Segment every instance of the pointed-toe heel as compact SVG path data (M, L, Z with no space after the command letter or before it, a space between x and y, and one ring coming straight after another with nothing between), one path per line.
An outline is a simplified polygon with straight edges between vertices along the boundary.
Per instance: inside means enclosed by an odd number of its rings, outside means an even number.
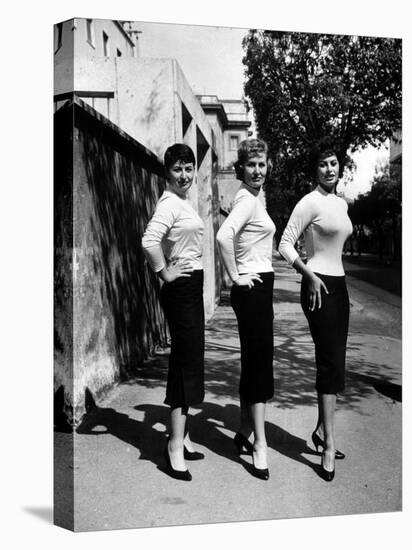
M253 451L253 446L250 442L244 435L239 432L237 432L234 437L234 442L237 449L239 455L243 453L244 452L248 453L252 453Z
M263 480L268 480L270 476L269 475L269 470L268 468L262 469L260 469L255 466L253 471L255 476L260 479Z
M311 438L317 454L320 455L323 450L324 450L325 446L324 442L319 436L316 432L313 432ZM335 453L335 458L338 459L344 459L346 455L342 452L340 450L336 450ZM321 451L318 451L320 447Z
M168 450L168 445L166 445L164 453L164 455L166 463L166 472L173 478L177 480L186 481L190 481L192 480L192 476L189 470L182 471L180 470L175 470L172 466L170 459L170 456Z
M196 451L189 451L185 445L184 450L184 458L185 460L194 461L204 459L205 455L203 453Z
M323 442L320 437L315 433L317 432L313 432L311 438L317 454L320 454L319 448L323 449Z
M256 467L253 453L252 451L253 470L254 476L262 480L268 480L269 478L269 469L267 468L258 468Z
M322 476L325 481L330 482L334 479L335 475L335 468L331 471L325 469L323 463L324 454L322 454L322 458L321 465Z

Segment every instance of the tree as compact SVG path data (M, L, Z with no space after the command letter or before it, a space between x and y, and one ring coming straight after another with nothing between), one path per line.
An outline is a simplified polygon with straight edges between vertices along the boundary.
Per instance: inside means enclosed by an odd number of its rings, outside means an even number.
M357 251L358 255L362 255L363 250L365 230L365 225L369 221L368 214L368 201L366 195L359 195L357 199L353 203L349 204L349 216L352 222L354 230L354 237L357 243ZM351 247L353 247L353 243L351 241ZM353 248L350 250L353 251Z
M364 235L364 227L367 226L372 232L373 240L377 242L379 259L383 258L386 243L390 242L390 253L394 261L400 257L400 235L402 191L400 169L392 166L390 171L390 165L386 162L376 166L371 189L368 193L360 195L349 208L349 214L355 229L358 242L358 252L362 253L362 239Z
M339 155L342 162L347 154L371 145L380 145L401 126L401 40L389 38L277 32L251 30L244 39L245 91L253 106L259 136L268 142L275 166L266 188L268 208L274 218L281 222L287 218L294 203L308 190L307 159L308 150L326 136L333 137L340 145Z

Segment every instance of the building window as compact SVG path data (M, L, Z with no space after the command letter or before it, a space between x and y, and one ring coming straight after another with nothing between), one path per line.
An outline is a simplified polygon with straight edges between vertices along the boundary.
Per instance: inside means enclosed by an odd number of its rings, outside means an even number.
M230 150L237 150L239 146L239 136L237 135L230 135L229 138L229 146Z
M87 37L87 41L93 46L94 46L94 37L93 20L91 19L87 19L86 22Z
M108 56L110 55L109 46L109 38L107 34L103 31L103 52L104 56Z
M122 56L122 52L118 49L117 50L117 57L121 57Z
M60 23L55 25L55 53L62 45L62 39L63 23Z

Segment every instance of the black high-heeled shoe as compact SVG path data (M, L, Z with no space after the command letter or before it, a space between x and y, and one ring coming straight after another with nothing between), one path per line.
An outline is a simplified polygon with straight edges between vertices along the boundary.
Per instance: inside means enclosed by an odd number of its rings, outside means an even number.
M184 445L184 459L187 460L192 461L204 459L205 455L203 453L196 451L189 451Z
M321 468L322 472L322 476L324 480L329 482L333 480L335 475L335 468L331 471L325 469L323 463L324 456L324 452L322 453Z
M246 453L252 453L253 451L253 446L250 442L244 435L239 432L237 432L234 437L234 442L236 446L239 455L242 454L244 448Z
M183 471L174 469L171 464L170 457L168 449L168 444L167 442L164 452L164 454L166 462L166 470L169 475L175 479L183 481L190 481L192 480L192 476L188 470Z
M312 441L316 449L316 452L318 455L322 453L320 452L319 451L319 446L322 450L323 449L325 448L325 444L324 442L315 431L312 434ZM344 459L346 455L342 452L336 449L335 454L335 458L338 459Z
M263 468L258 468L255 466L253 453L252 451L253 471L254 475L258 478L262 480L268 480L269 478L269 469L267 468L261 469Z

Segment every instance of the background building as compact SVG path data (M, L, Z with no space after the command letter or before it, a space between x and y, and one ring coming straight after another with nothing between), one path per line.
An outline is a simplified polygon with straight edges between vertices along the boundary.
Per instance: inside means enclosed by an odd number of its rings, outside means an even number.
M65 240L64 253L55 265L60 275L71 261L70 270L76 274L73 280L74 301L58 304L57 341L73 340L76 354L56 353L56 386L68 385L68 357L73 357L75 415L81 410L85 387L97 394L121 376L130 374L156 346L165 344L164 321L158 301L158 289L140 252L140 239L164 185L161 168L163 155L167 147L176 142L184 142L192 148L196 156L197 176L188 198L205 223L204 248L205 277L204 296L206 319L210 318L219 300L223 271L216 246L215 236L222 219L222 211L226 216L239 185L234 175L233 164L239 142L247 137L249 125L247 103L242 99L221 100L215 96L195 96L176 59L157 59L139 56L139 41L144 40L137 23L87 19L74 19L55 26L55 114L60 122L59 131L64 132L62 124L71 118L60 113L71 105L74 110L74 160L71 195L74 214L73 241ZM135 304L135 309L145 312L143 316L130 309L130 322L119 329L122 300L130 301L132 293L143 299ZM74 327L82 327L78 335L63 336L66 318L72 318ZM128 255L134 255L133 249L139 250L131 271ZM133 166L136 159L140 159L136 171L144 181L134 178ZM136 270L140 277L130 285L127 279ZM139 327L150 327L150 336L136 327L137 317ZM56 185L69 176L59 172ZM64 219L71 219L61 206L59 212ZM127 216L119 218L119 209L125 209ZM132 331L136 332L136 350L132 341ZM143 318L156 319L154 326ZM139 218L139 224L133 223L133 217ZM64 225L56 224L64 232ZM123 228L122 223L133 227Z

